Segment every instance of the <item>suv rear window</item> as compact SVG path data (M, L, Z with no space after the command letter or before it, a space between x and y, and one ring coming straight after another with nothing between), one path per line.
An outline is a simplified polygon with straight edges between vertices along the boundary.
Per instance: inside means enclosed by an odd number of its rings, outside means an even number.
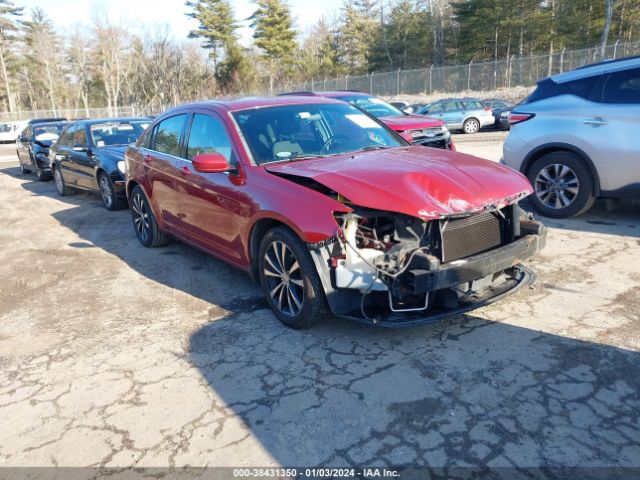
M632 69L611 74L605 82L602 100L604 103L621 104L640 104L640 68L636 69Z
M539 82L536 89L522 104L526 104L566 94L574 95L589 100L598 101L597 95L594 94L600 76L594 76L560 84L556 83L549 78Z

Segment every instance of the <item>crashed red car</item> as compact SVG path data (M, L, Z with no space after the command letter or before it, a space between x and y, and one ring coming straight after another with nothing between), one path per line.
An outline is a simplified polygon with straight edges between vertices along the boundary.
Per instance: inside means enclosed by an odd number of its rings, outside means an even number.
M165 244L173 236L250 273L260 283L268 304L283 323L296 329L315 326L327 312L388 327L430 322L444 315L469 310L499 298L532 281L532 273L521 263L536 253L546 241L544 226L523 214L517 203L533 191L524 175L498 164L450 151L411 146L383 124L349 104L325 98L307 97L270 98L204 102L177 107L156 118L141 139L126 151L126 185L135 231L141 243L149 248Z
M283 96L297 95L304 96L318 96L336 99L350 103L381 120L386 125L412 144L445 149L456 150L450 133L443 120L419 114L407 114L380 98L375 96L356 91L339 91L315 92L297 92L280 94Z

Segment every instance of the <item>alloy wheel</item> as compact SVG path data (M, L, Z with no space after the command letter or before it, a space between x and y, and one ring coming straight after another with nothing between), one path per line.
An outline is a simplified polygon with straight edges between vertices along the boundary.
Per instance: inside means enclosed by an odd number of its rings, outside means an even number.
M267 283L269 294L276 308L284 315L291 317L298 315L302 309L304 298L304 283L300 265L293 252L283 241L273 241L265 251L264 273Z
M545 206L549 208L558 209L566 208L574 202L579 192L579 182L577 174L571 168L566 165L556 163L548 165L538 172L535 178L534 186L536 195L540 202Z
M56 188L58 192L58 193L62 195L64 191L64 185L62 177L60 172L58 168L54 168L54 177Z
M106 175L100 175L99 185L100 183L100 191L102 198L103 202L107 208L111 207L113 200L113 196L109 180Z
M144 199L141 194L137 193L133 196L131 209L132 211L134 225L137 233L141 240L144 242L148 240L150 233L149 213Z

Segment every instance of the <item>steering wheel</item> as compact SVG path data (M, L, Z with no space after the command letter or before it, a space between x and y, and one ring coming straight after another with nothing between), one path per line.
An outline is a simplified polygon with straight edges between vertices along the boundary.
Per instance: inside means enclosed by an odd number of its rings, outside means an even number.
M328 147L337 142L348 141L349 139L348 137L341 135L337 135L331 137L325 141L320 150L321 152L326 151L328 152Z

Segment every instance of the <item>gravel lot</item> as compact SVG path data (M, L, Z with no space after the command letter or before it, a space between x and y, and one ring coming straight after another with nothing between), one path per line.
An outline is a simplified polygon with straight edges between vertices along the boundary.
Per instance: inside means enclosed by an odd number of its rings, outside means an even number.
M640 208L628 206L608 214L601 204L580 219L547 222L551 228L547 247L530 265L539 275L534 287L488 307L426 327L392 331L333 320L307 332L287 330L265 306L258 290L244 274L178 242L157 250L143 249L136 240L128 211L106 212L95 195L82 194L60 199L52 183L39 183L19 174L12 146L2 146L0 162L1 245L0 264L0 466L270 466L274 465L483 467L544 467L539 477L557 478L554 468L591 467L640 467ZM455 139L461 151L500 151L499 141L482 135Z

